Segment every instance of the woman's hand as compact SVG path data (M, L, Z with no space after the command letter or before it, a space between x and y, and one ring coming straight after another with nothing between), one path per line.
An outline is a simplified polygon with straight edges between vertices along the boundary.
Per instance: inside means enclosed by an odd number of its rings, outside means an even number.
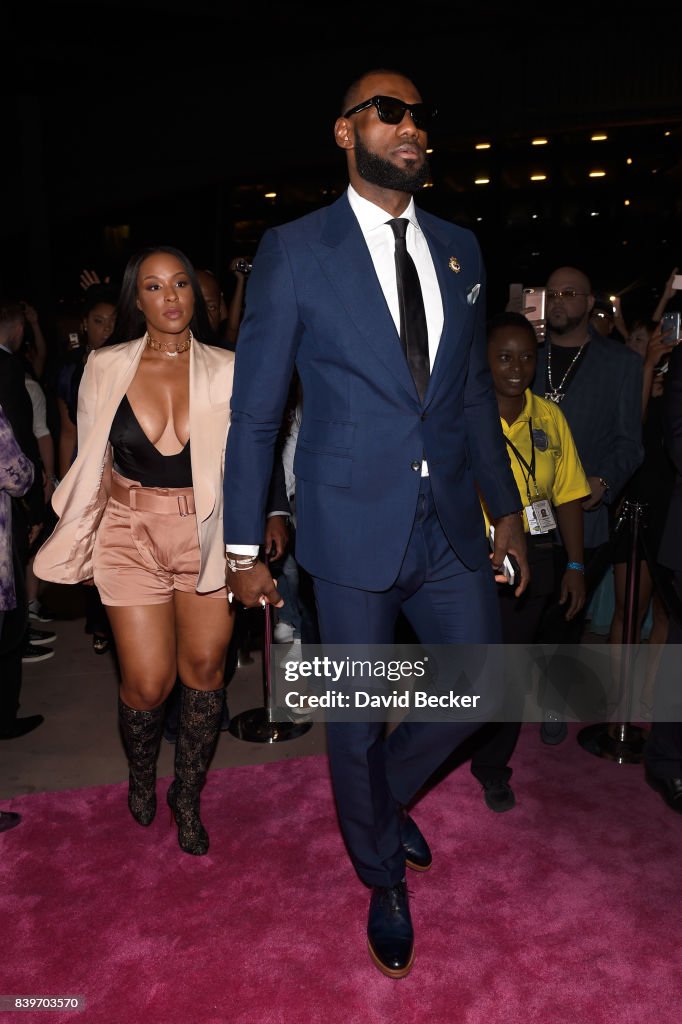
M583 607L585 603L586 595L584 572L573 569L567 569L562 579L559 602L560 606L564 604L568 601L565 616L566 621L570 621Z

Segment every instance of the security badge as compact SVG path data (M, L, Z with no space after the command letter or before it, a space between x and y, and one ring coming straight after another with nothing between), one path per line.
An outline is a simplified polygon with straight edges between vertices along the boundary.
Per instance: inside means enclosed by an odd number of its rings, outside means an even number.
M551 504L549 500L538 498L524 508L529 528L530 535L540 535L548 533L557 528Z

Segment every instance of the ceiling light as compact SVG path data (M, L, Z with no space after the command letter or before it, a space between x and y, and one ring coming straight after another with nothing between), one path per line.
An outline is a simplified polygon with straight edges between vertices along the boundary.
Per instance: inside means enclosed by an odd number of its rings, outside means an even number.
M606 172L602 170L594 170L589 172L589 178L600 178L606 176Z
M625 206L629 206L630 204L630 200L625 198L624 203Z
M548 139L544 137L538 137L531 140L531 145L536 146L544 145L548 144Z
M277 194L276 192L269 192L264 194L264 197L268 199L272 199L276 198Z
M599 212L597 211L591 211L590 214L591 217L595 217L599 216Z
M591 141L603 141L607 140L608 136L604 133L596 133L591 136Z
M475 150L487 150L491 148L491 143L487 142L482 142L475 144Z
M486 177L479 177L474 180L474 184L479 185L486 185L490 183L490 179Z
M530 176L530 180L533 181L545 181L548 177L544 174L537 173L539 174L534 174Z
M626 160L626 164L631 165L632 165L633 161L634 160L630 157L629 156Z

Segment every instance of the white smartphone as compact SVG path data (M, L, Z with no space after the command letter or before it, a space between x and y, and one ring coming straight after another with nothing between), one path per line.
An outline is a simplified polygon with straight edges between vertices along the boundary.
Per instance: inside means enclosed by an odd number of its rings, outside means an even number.
M523 295L522 312L532 324L545 319L546 287L525 287L522 294Z
M515 580L515 573L514 568L510 560L508 554L504 559L502 567L502 571L509 585L513 585ZM494 550L494 539L495 529L491 522L489 529L489 537L491 550Z

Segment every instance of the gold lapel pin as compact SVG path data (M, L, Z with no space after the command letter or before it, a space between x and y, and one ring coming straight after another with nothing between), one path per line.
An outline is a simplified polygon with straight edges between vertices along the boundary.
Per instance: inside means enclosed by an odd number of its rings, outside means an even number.
M449 269L455 273L459 273L461 269L461 266L458 259L455 256L451 256L448 263Z

